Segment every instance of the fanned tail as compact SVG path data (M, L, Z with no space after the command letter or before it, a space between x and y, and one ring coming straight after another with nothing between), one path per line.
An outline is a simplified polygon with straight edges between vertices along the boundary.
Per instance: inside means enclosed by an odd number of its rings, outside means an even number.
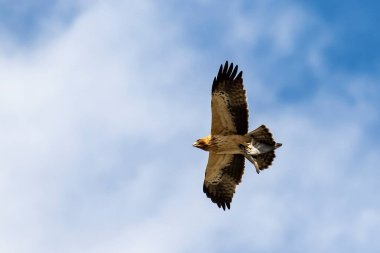
M273 136L269 130L265 125L261 125L261 126L245 135L251 137L253 150L256 152L254 153L248 153L244 156L255 166L257 173L269 167L272 163L275 157L275 150L283 145L280 143L276 143Z

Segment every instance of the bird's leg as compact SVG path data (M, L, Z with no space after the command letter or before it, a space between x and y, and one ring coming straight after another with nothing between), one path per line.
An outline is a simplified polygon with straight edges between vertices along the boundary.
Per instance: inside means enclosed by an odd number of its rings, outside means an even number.
M245 156L255 167L257 174L261 173L260 172L259 166L256 160L257 159L254 159L251 155L247 154L245 154Z
M259 174L260 172L259 166L257 162L249 152L245 146L244 145L240 145L240 147L243 151L243 153L245 157L246 158L254 165L257 173Z

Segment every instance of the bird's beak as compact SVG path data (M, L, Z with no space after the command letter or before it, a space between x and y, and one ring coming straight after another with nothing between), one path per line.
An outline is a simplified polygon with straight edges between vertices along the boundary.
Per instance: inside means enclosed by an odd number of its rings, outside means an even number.
M192 145L194 146L192 147L198 147L199 146L198 142L194 142Z

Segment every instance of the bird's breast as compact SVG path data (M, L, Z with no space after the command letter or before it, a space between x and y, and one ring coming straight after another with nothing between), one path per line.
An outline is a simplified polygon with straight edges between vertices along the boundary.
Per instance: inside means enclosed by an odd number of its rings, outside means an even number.
M245 136L237 135L229 135L225 136L215 135L217 136L212 136L211 140L210 151L214 152L218 154L242 154L245 152L241 149L241 145L242 145L246 146L247 142L248 142L246 137Z

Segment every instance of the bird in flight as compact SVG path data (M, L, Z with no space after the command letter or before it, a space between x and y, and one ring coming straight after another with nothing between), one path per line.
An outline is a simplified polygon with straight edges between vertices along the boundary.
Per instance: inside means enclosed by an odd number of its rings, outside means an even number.
M230 205L236 187L241 181L245 165L245 158L253 164L256 169L257 173L269 167L275 157L275 150L283 145L275 142L272 135L267 127L263 125L248 133L248 117L249 115L246 94L243 84L242 71L237 74L238 70L238 66L234 66L232 62L230 66L226 60L225 66L221 65L219 71L212 84L212 98L211 102L212 114L211 134L196 141L193 146L209 152L209 156L204 179L203 190L207 197L219 207L230 209Z

